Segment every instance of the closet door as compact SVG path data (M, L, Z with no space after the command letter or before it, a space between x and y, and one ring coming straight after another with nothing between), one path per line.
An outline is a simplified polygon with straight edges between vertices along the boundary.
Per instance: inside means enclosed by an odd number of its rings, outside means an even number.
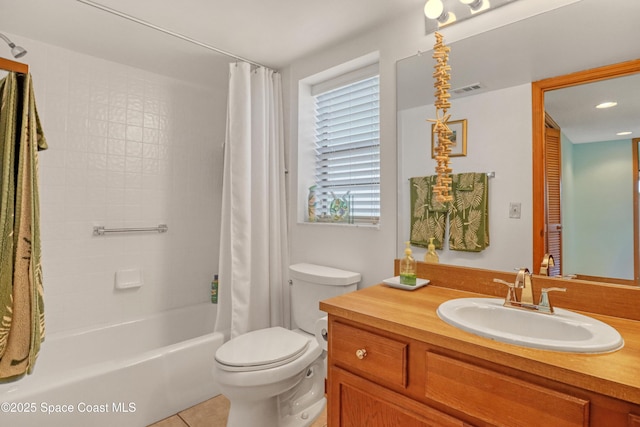
M561 145L560 130L548 127L545 130L545 203L546 209L545 216L545 252L552 255L554 259L555 265L549 268L549 276L556 276L562 274L562 239L561 206L560 190L561 184Z

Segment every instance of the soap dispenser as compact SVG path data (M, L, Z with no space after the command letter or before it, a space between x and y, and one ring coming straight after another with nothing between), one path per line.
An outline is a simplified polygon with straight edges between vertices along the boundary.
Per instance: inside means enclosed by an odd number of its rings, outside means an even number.
M412 256L412 251L410 247L410 243L408 240L406 243L405 256L400 262L400 284L407 285L416 286L416 275L417 265L415 260Z
M435 250L435 246L433 243L433 237L431 237L427 252L425 254L424 258L424 262L429 263L439 263L439 257L436 251Z

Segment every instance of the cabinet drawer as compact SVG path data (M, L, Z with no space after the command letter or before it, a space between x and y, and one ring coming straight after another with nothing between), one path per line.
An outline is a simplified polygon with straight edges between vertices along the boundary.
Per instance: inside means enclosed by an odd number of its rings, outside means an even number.
M407 384L407 368L408 344L338 322L333 322L330 327L329 352L333 363L353 372L359 373L379 380L384 383L405 388Z
M427 375L426 380L426 396L445 405L495 425L516 426L527 426L532 425L560 427L565 426L577 427L589 425L589 401L585 400L486 369L433 353L427 351L426 356Z

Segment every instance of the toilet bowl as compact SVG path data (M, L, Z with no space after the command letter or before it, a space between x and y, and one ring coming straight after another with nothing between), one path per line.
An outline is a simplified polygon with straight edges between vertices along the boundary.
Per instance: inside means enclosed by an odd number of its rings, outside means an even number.
M279 327L253 331L229 341L230 345L216 353L214 375L222 393L230 400L231 406L227 426L234 427L255 425L274 426L300 426L309 425L322 411L325 405L324 392L324 354L315 337L300 331L292 331Z
M355 290L360 279L360 274L337 269L309 264L297 264L290 267L292 303L292 317L299 329L290 330L282 327L273 327L252 331L234 338L222 345L216 352L213 373L220 390L229 400L231 404L227 423L227 427L263 426L268 427L305 427L311 425L325 407L325 354L314 334L315 322L324 315L318 308L320 300Z

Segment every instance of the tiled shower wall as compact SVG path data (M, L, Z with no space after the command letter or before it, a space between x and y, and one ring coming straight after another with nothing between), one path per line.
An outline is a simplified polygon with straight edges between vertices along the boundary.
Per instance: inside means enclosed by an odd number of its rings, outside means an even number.
M47 333L122 321L176 307L210 301L210 283L217 269L222 179L222 146L225 130L226 78L217 87L204 87L41 43L20 39L30 52L25 58L34 80L37 103L49 149L40 153L41 223ZM170 229L166 234L150 233L115 234L98 237L92 235L94 226L117 227L151 227L165 222ZM142 269L144 284L139 289L119 290L114 288L115 272L129 269Z

